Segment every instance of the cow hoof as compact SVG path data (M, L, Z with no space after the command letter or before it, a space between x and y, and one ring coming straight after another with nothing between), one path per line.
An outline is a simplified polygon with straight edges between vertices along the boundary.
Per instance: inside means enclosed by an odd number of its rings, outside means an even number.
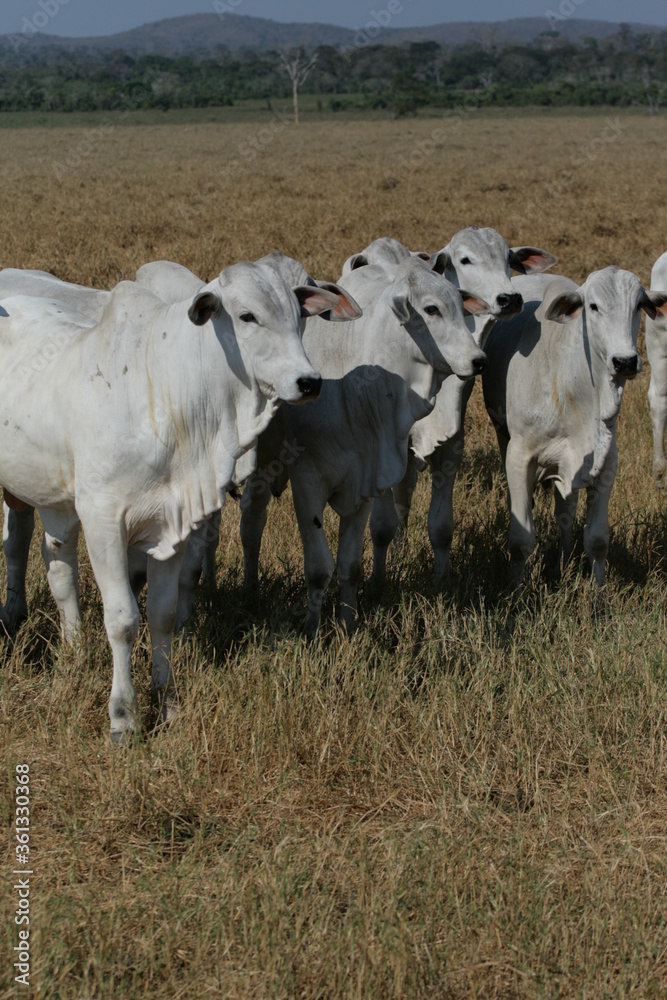
M387 580L386 575L371 575L364 589L365 600L373 604L379 603L383 596L385 589Z
M356 615L352 616L341 616L338 621L338 624L343 634L348 638L352 636L356 630L358 622L357 621Z
M434 573L434 581L437 590L442 591L450 589L451 581L451 573L449 567L442 572L438 572Z
M156 726L160 727L169 725L176 720L180 711L176 694L173 690L157 689L153 689L151 693L151 700L153 705L157 712Z
M316 638L319 630L319 616L309 611L307 614L303 627L303 634L309 642L313 642Z

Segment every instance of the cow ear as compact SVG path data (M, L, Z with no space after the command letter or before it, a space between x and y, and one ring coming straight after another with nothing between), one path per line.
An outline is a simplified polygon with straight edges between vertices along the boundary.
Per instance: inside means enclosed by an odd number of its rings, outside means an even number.
M365 254L359 253L351 256L347 261L348 269L351 271L355 270L361 267L369 265L369 261Z
M393 311L402 325L408 322L410 318L410 308L408 296L405 294L396 294L390 300L390 304Z
M428 252L411 252L411 256L418 258L425 261L430 262L431 256Z
M537 248L526 246L521 247L514 247L510 249L509 258L509 264L511 268L521 274L531 274L542 273L559 262L557 257L543 250Z
M465 291L461 290L460 293L465 314L470 315L474 315L482 313L491 313L492 309L486 301Z
M667 320L667 293L656 291L645 291L640 300L640 306L652 320Z
M583 297L579 291L574 292L566 292L559 295L551 302L546 312L546 319L560 323L564 323L569 322L579 317L582 313L584 302Z
M350 294L338 285L333 283L318 281L316 286L327 290L337 296L339 300L339 304L327 312L321 314L323 319L336 322L355 320L361 317L363 314L362 310Z
M447 269L451 267L452 264L451 255L444 249L432 254L429 259L430 265L432 270L441 275L444 275Z
M188 311L188 315L192 323L197 326L202 326L210 320L212 316L216 315L220 312L222 305L221 298L209 290L204 290L196 295Z
M339 306L339 296L326 289L315 286L304 285L295 287L293 290L296 296L300 306L300 314L302 318L318 315Z

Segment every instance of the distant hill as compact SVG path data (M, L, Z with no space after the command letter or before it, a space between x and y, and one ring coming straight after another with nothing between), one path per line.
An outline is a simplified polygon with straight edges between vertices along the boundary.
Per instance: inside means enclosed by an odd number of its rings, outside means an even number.
M348 46L371 44L370 33L362 35L346 28L324 24L287 23L235 14L205 13L165 19L114 35L86 38L62 38L54 35L36 34L27 39L19 35L0 35L0 48L9 51L26 51L35 47L65 51L86 50L92 53L121 49L132 55L155 53L173 56L211 52L222 46L232 50L252 48L259 49L298 46L313 48L321 45ZM552 26L545 16L492 22L455 22L417 28L382 28L372 38L373 44L399 44L404 42L435 41L444 45L456 45L475 40L484 44L530 43ZM557 23L557 29L564 38L575 40L588 36L601 40L618 32L618 24L604 21L570 18ZM632 33L662 33L667 28L631 23Z

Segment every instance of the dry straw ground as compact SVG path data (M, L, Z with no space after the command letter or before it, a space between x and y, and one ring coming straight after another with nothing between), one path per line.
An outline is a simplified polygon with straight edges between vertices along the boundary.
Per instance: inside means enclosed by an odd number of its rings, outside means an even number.
M106 740L110 663L96 587L87 567L82 582L88 662L62 647L36 544L30 566L31 615L14 646L1 648L2 759L9 777L18 761L31 765L33 878L31 932L33 994L47 998L358 997L660 997L667 988L667 786L665 776L666 530L663 497L652 487L646 373L629 386L619 425L620 470L612 500L608 613L594 618L586 568L578 554L561 588L547 589L537 560L522 605L512 610L502 596L506 577L504 488L492 434L476 389L469 415L467 454L456 494L457 523L452 588L442 595L432 587L425 524L427 486L421 483L407 552L396 562L385 601L365 608L361 627L350 641L336 634L331 600L323 641L310 649L297 634L304 598L298 537L288 495L272 507L264 554L261 603L248 607L241 594L237 507L228 504L218 562L219 593L212 609L203 608L175 656L183 719L168 732L151 735L146 634L136 655L136 680L148 733L128 750L112 749ZM3 129L0 187L2 265L50 269L63 278L109 287L149 259L173 257L209 278L221 266L277 248L299 257L316 276L335 278L345 256L381 234L393 234L415 249L439 249L459 227L472 223L495 226L513 243L532 243L558 253L564 271L577 279L608 262L631 268L647 282L651 263L667 244L664 186L667 121L636 113L610 127L604 115L481 115L462 121L309 121L262 134L258 155L247 155L262 123L120 124L95 138L74 127ZM14 892L4 893L0 996L29 995L12 982ZM11 887L13 802L9 779L3 784L4 872ZM537 500L542 550L553 545L547 498ZM418 142L422 153L408 170L404 159Z

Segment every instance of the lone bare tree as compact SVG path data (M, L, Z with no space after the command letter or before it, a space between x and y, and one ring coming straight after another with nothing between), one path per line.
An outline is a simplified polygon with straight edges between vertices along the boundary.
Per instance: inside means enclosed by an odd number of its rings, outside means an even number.
M302 48L289 50L289 53L279 49L280 69L287 74L292 83L294 114L294 124L299 124L298 90L310 74L317 61L317 52L309 59Z
M645 90L647 105L650 114L654 115L658 115L666 95L667 88L663 83L653 82L651 72L649 68L645 66L642 71L641 77Z

